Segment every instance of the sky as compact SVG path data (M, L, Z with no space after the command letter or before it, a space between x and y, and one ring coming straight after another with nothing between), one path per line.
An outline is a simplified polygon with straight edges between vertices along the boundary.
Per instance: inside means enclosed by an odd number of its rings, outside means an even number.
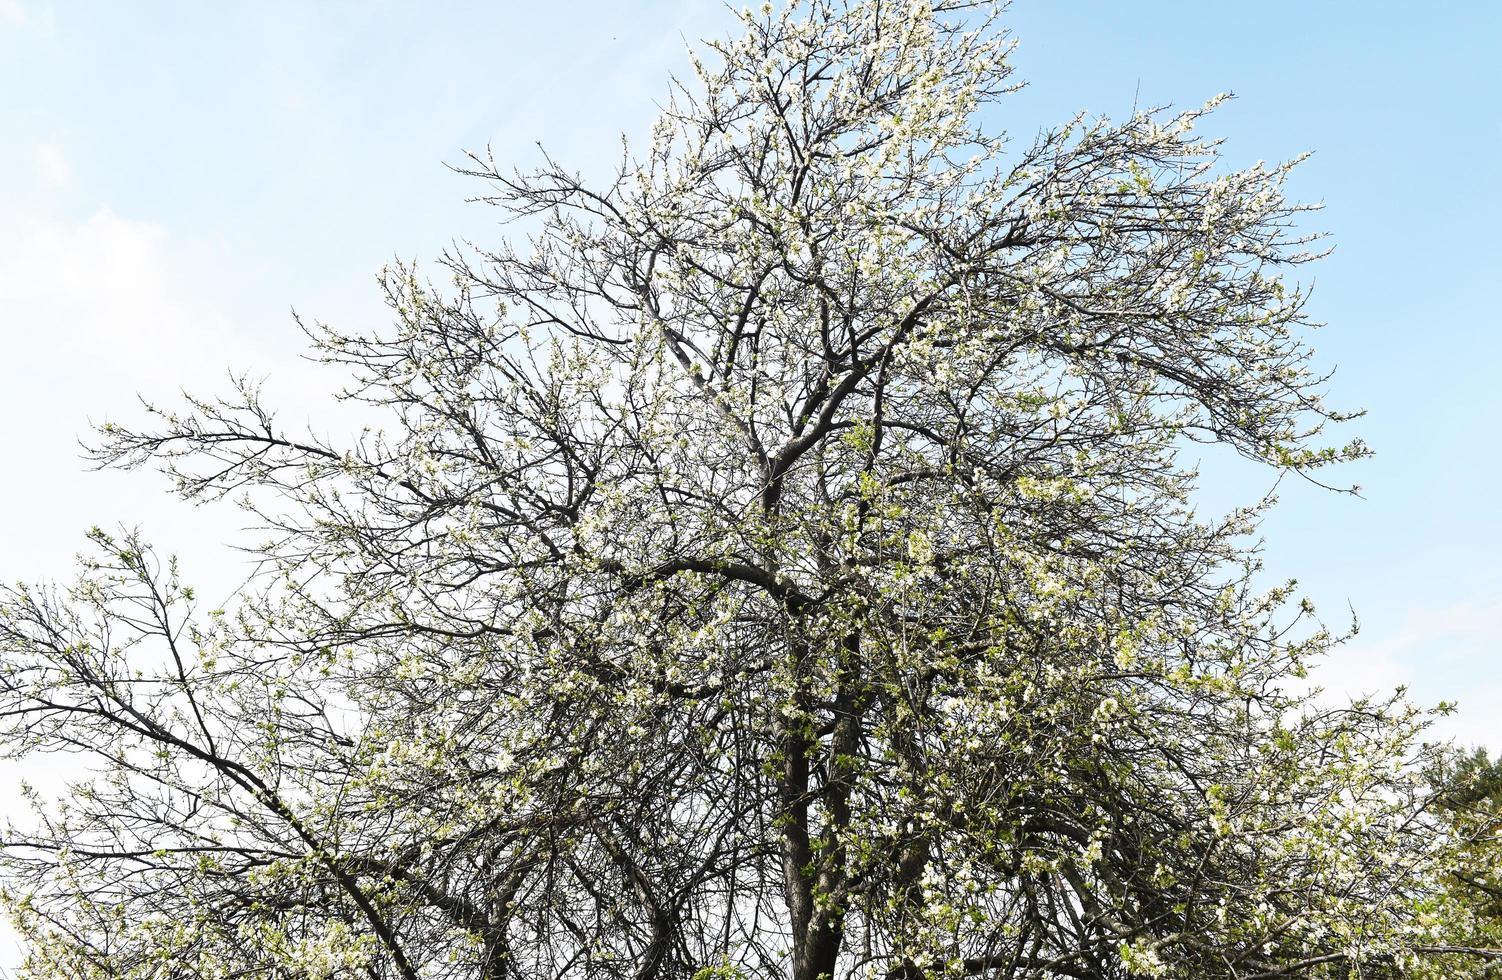
M730 14L714 0L591 0L432 4L384 2L201 4L160 0L0 0L0 515L0 580L66 577L88 526L138 525L210 592L229 593L246 566L226 544L244 540L234 508L194 508L170 497L156 473L89 472L78 451L92 421L140 419L137 396L169 403L178 390L222 391L228 369L263 377L286 422L338 435L341 413L323 397L340 379L308 361L290 312L352 328L385 321L373 276L392 258L431 260L453 241L494 242L506 233L493 210L464 200L483 189L449 169L474 149L526 167L547 152L587 173L609 165L625 137L642 138L689 41L730 30ZM1295 576L1333 626L1358 616L1362 630L1317 676L1333 690L1364 694L1406 684L1420 703L1460 702L1435 733L1502 749L1502 454L1499 450L1502 348L1495 302L1502 224L1502 4L1271 0L1229 3L1018 0L1009 15L1023 89L990 112L989 123L1026 139L1080 111L1121 117L1137 105L1193 106L1224 90L1238 97L1204 123L1234 166L1315 151L1291 181L1294 197L1326 205L1309 226L1329 232L1336 252L1312 270L1319 363L1336 370L1330 400L1370 412L1342 433L1369 441L1377 455L1338 474L1364 488L1359 499L1285 481L1264 530L1268 584ZM1269 475L1238 473L1207 488L1207 505L1254 499L1273 485Z

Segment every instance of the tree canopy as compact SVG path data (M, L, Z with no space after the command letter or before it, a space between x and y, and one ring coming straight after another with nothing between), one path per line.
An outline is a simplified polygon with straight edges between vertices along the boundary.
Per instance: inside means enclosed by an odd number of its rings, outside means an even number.
M1289 586L1261 588L1253 536L1265 499L1212 520L1196 512L1185 446L1206 442L1311 481L1365 447L1326 441L1325 377L1311 363L1305 293L1287 276L1320 251L1282 190L1292 164L1230 170L1196 128L1212 107L1073 121L1023 142L998 130L1014 82L998 10L961 0L807 0L745 13L740 37L702 45L646 143L597 183L554 161L519 172L476 154L468 167L513 225L508 242L447 255L442 287L402 264L382 275L394 322L375 334L306 322L316 352L386 424L338 442L282 429L252 382L100 432L92 454L102 466L161 466L187 500L241 500L266 532L261 575L229 609L201 610L176 569L132 533L92 533L96 549L72 588L10 587L0 599L0 724L9 754L82 753L94 761L66 799L5 833L3 875L37 977L582 978L1234 978L1386 976L1436 963L1458 977L1491 954L1453 943L1440 893L1454 846L1427 779L1423 714L1399 697L1332 708L1299 680L1335 641Z

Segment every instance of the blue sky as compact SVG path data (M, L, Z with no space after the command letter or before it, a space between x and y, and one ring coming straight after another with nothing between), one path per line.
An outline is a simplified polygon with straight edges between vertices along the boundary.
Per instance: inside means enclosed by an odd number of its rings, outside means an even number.
M165 548L182 552L196 578L228 590L239 567L218 544L232 537L239 514L176 504L152 474L85 474L75 447L90 418L129 417L135 391L166 398L180 385L211 391L229 365L263 374L293 423L308 417L335 434L341 425L317 395L335 380L297 359L302 345L287 310L347 325L382 317L372 274L392 256L431 258L452 239L495 240L495 213L462 200L479 189L443 167L489 142L500 160L535 161L535 142L589 172L646 129L669 72L684 68L683 41L729 29L727 12L712 0L552 3L193 3L0 0L0 421L9 460L0 487L0 578L62 574L89 524L139 523ZM1364 630L1326 673L1332 687L1365 691L1408 682L1422 701L1458 697L1463 709L1442 731L1502 747L1502 522L1498 507L1502 342L1489 289L1499 280L1502 4L1354 2L1122 3L1018 0L1009 19L1021 43L1015 62L1028 87L996 111L992 121L1023 138L1080 110L1121 116L1136 103L1192 105L1224 90L1240 96L1208 122L1234 165L1316 151L1292 184L1296 195L1328 205L1312 224L1331 233L1337 252L1314 270L1321 363L1337 368L1333 401L1372 413L1351 427L1379 453L1344 476L1366 488L1363 500L1288 485L1265 528L1270 578L1296 575L1334 623L1357 611ZM1207 500L1249 499L1270 487L1267 476L1218 480Z

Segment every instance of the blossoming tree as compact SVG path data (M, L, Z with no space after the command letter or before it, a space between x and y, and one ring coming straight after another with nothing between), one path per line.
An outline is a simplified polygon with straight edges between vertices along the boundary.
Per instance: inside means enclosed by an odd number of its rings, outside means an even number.
M995 10L960 0L808 0L746 13L741 37L703 48L644 147L598 186L555 163L518 174L475 156L472 169L518 229L510 245L448 256L452 289L396 267L384 279L395 325L376 336L307 324L321 358L348 369L353 397L390 420L341 444L282 430L252 385L157 414L146 428L103 426L95 453L108 466L161 465L187 499L242 498L269 529L263 575L232 610L199 611L177 571L132 535L93 534L98 550L72 589L10 588L0 608L0 721L9 753L82 752L95 762L67 799L3 836L5 885L38 977L699 978L1236 978L1376 976L1439 961L1455 977L1490 954L1449 946L1434 895L1447 838L1428 814L1418 713L1400 700L1320 707L1294 681L1334 640L1284 588L1258 592L1249 538L1264 502L1209 522L1195 515L1183 446L1207 442L1306 478L1364 448L1324 446L1320 427L1344 417L1324 404L1306 343L1305 295L1282 277L1314 254L1281 190L1289 165L1227 171L1193 129L1209 109L1072 123L1020 144L991 131L1014 84Z

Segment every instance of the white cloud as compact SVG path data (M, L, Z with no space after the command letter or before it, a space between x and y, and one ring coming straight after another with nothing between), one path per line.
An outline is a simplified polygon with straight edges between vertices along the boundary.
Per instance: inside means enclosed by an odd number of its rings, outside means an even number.
M223 371L235 358L233 332L224 318L196 307L184 283L175 280L165 230L154 224L124 218L103 209L79 224L21 214L0 237L0 307L7 322L7 356L32 360L30 375L53 373L81 381L123 378L142 388Z
M42 142L35 147L34 158L35 169L39 182L45 187L60 187L69 183L72 177L71 163L62 149L54 143Z
M136 396L168 408L180 406L182 389L205 396L228 393L230 369L271 376L268 394L289 411L288 422L312 415L304 391L317 391L295 331L277 311L276 330L240 309L205 276L206 265L158 224L126 218L107 209L75 222L5 204L0 198L0 417L8 457L25 461L28 478L0 482L0 511L29 517L0 527L0 578L69 577L81 531L92 524L137 523L166 551L180 551L200 589L220 595L243 576L243 557L224 553L215 545L231 536L244 517L233 508L192 508L176 499L156 474L86 473L78 440L88 438L91 426L107 420L137 425L146 421Z
M17 24L23 24L27 22L28 16L26 8L21 4L20 0L0 0L0 20Z
M1381 632L1368 628L1315 669L1313 679L1334 698L1391 692L1396 686L1406 686L1415 702L1428 707L1442 701L1458 702L1458 712L1437 721L1432 731L1439 738L1454 738L1463 744L1483 744L1502 751L1502 598L1461 599L1441 607L1417 607L1396 618L1396 623Z

